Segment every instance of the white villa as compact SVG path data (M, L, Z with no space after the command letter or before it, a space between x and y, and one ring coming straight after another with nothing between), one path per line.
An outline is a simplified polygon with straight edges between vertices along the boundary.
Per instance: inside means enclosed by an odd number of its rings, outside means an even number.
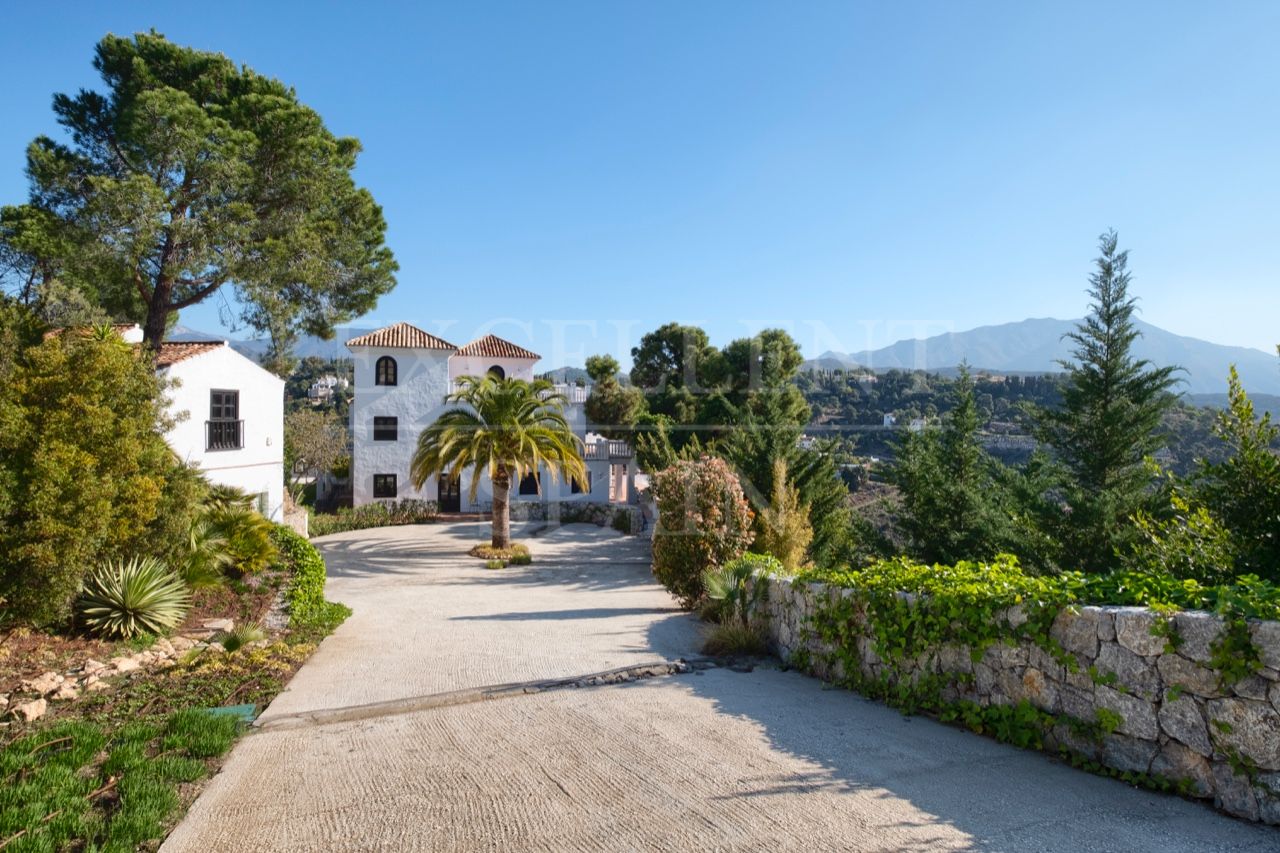
M180 420L164 437L179 458L196 466L211 482L234 487L258 498L258 508L271 520L283 521L284 488L283 455L283 403L284 381L234 350L224 341L162 342L156 361L157 373L177 382L166 391L171 401L169 413ZM114 327L127 343L140 344L143 339L142 329L134 323Z
M433 477L419 490L413 487L408 472L420 432L446 409L446 399L459 377L488 375L532 380L539 355L491 334L459 347L407 323L399 323L346 342L355 360L354 400L351 407L353 446L351 477L354 506L374 501L409 498L437 501L442 512L486 511L491 507L492 489L485 475L478 484L476 501L470 501L470 471L455 480ZM570 399L564 415L583 442L588 474L587 488L553 479L544 471L512 485L512 501L635 503L635 463L627 442L611 441L589 432L583 406L590 389L573 386L556 386Z

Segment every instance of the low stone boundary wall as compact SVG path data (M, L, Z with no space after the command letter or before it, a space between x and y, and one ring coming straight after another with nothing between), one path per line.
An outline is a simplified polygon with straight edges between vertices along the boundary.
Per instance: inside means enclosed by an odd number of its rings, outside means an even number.
M554 524L591 523L603 527L613 527L625 533L635 534L640 532L642 525L640 508L636 505L573 501L536 502L532 501L511 501L510 505L511 521L544 521Z
M887 665L877 652L874 637L857 608L847 628L843 655L819 639L816 620L831 618L829 608L854 590L775 577L760 577L768 592L754 605L753 616L782 660L825 680L853 686L862 681L940 679L942 701L986 706L1028 703L1045 713L1044 750L1065 753L1087 766L1090 761L1115 771L1175 782L1184 794L1213 800L1225 812L1251 820L1280 825L1280 622L1253 622L1248 625L1262 666L1257 673L1229 684L1212 668L1213 644L1224 629L1222 621L1208 613L1186 612L1165 616L1144 608L1090 606L1064 609L1054 620L1050 635L1062 647L1056 655L1030 642L991 645L975 662L967 648L940 648L907 664ZM846 661L856 661L859 672L846 672ZM1076 665L1064 665L1062 651L1075 660Z

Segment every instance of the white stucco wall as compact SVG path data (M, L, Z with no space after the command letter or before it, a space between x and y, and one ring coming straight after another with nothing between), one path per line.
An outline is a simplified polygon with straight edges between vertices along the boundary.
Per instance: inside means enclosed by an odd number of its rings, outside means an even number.
M507 378L515 378L529 381L533 380L533 367L537 360L530 359L494 358L475 356L463 356L455 355L449 361L449 379L454 380L461 376L484 376L492 366L496 365L502 368Z
M355 394L351 410L354 451L352 463L352 482L353 504L360 505L373 501L373 478L375 474L395 474L397 478L398 498L437 499L436 479L431 477L421 490L415 490L410 482L409 469L419 433L443 411L448 390L450 351L402 348L351 347L355 370ZM398 384L394 386L375 385L375 365L381 356L390 356L397 361ZM398 417L398 439L394 441L373 441L373 419L378 416Z
M163 373L178 383L167 392L171 400L170 413L183 418L165 437L179 457L198 466L211 481L235 487L251 494L266 494L267 516L273 520L282 521L284 496L283 453L283 381L228 346L223 346L170 365ZM206 446L206 423L210 415L210 393L213 389L239 391L239 417L244 421L241 450L208 450Z

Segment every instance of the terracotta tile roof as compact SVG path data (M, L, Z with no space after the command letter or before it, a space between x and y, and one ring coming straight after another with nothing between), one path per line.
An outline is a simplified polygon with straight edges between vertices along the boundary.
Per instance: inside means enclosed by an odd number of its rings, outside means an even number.
M203 354L227 345L225 341L194 341L190 342L162 342L156 358L156 366L160 368L167 367L195 356Z
M449 350L454 350L455 346L408 323L402 322L347 341L347 347L362 346L392 348L415 348Z
M515 344L491 334L471 342L457 350L457 354L463 356L478 356L494 358L509 358L539 360L541 356Z

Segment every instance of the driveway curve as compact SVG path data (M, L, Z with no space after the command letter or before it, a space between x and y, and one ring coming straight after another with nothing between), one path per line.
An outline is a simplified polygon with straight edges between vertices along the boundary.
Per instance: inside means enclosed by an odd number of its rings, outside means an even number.
M330 566L329 594L355 610L264 714L262 727L244 738L162 849L169 851L383 850L532 851L933 851L1272 851L1280 842L1276 830L1234 821L1199 804L1133 789L923 718L910 718L798 674L765 668L746 673L714 669L596 687L502 692L503 698L483 701L492 685L563 678L687 656L698 646L698 626L650 579L646 541L587 526L568 526L531 539L535 565L490 572L464 552L487 534L482 524L439 525L354 532L317 540Z

